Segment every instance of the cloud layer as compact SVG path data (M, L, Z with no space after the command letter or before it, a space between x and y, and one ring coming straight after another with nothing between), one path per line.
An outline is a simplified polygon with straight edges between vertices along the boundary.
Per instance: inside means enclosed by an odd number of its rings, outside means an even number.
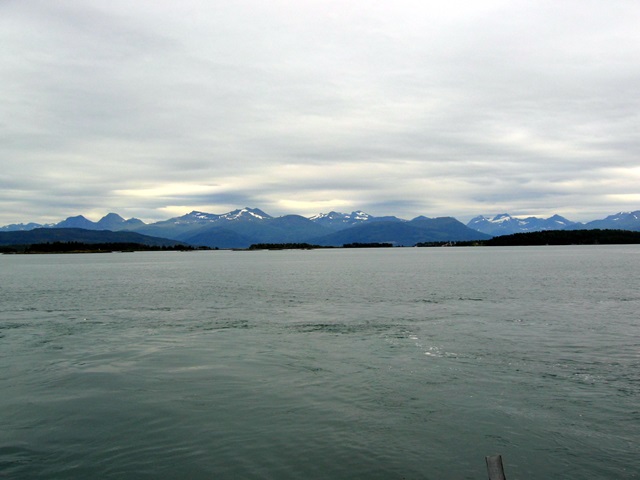
M20 221L56 221L79 212L95 220L110 211L151 221L198 209L218 213L245 206L260 207L272 215L361 209L376 215L394 214L402 217L452 215L464 220L481 213L547 216L558 212L573 220L588 220L621 210L640 209L639 115L640 109L640 4L634 1L458 1L446 2L334 0L134 2L28 1L0 3L0 225Z

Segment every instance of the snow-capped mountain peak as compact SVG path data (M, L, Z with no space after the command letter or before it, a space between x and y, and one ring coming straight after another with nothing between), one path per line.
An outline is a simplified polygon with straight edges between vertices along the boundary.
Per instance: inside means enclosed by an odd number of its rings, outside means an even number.
M184 224L190 224L194 223L198 224L207 223L213 223L221 221L254 220L265 220L273 217L258 209L244 208L242 209L238 209L222 214L214 214L198 211L193 211L183 216L171 219L173 223L177 225Z
M332 211L328 213L321 213L308 218L310 220L324 226L338 230L341 229L372 220L374 217L362 211L354 211L350 213L345 213Z
M195 223L200 223L213 222L219 219L219 215L206 213L207 212L196 211L194 210L187 214L177 218L172 219L174 224Z
M370 215L362 211L355 211L350 214L350 215L352 219L362 221L366 221L375 218Z
M568 220L560 215L554 215L546 219L532 216L524 218L514 217L506 213L502 213L494 216L495 217L479 216L475 217L467 223L468 227L490 235L506 235L508 234L550 230L559 230L573 227L577 224Z
M272 218L271 216L258 209L245 207L245 208L232 211L227 213L220 216L221 219L230 220L248 219L263 220L267 219Z
M343 213L334 211L330 211L329 213L320 213L315 215L311 217L309 217L309 220L314 221L326 219L330 219L332 220L340 218L344 218L347 216Z
M506 213L502 213L504 214L499 214L494 217L493 219L489 220L492 223L501 223L513 221L515 219Z
M629 219L637 220L639 219L640 211L636 211L634 212L619 212L606 218L608 220L616 221L623 220L631 220Z
M597 220L586 223L586 228L598 228L603 229L610 228L615 229L640 230L640 210L636 211L630 212L621 212L608 216L601 220Z

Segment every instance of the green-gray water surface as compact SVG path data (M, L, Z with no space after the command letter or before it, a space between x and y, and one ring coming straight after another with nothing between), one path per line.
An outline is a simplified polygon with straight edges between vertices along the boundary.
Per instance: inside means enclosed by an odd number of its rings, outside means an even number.
M486 479L485 455L502 453L508 479L640 479L640 249L636 246L594 246L590 247L460 248L252 252L132 253L80 255L0 256L0 478L21 479L180 479Z

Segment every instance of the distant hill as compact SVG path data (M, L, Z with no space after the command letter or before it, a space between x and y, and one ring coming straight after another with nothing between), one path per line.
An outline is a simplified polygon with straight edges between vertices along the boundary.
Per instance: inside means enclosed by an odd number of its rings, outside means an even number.
M55 224L49 224L45 225L31 222L26 224L13 224L0 227L0 232L32 230L38 228L80 228L90 230L110 230L115 231L119 230L130 229L145 224L141 220L133 218L127 220L115 213L109 213L97 222L94 222L81 215L73 216L69 217L62 221Z
M237 219L233 221L210 221L203 223L199 221L186 222L182 217L179 222L157 223L138 230L160 236L177 239L190 244L221 248L246 248L254 244L283 244L306 243L327 246L338 246L355 243L367 244L372 243L387 243L412 246L421 241L440 240L472 240L490 238L488 236L470 229L451 217L431 219L422 216L410 221L386 217L381 220L357 212L359 218L352 221L350 226L335 217L332 221L340 223L329 226L324 222L319 222L297 215L290 215L274 218L269 216L259 219Z
M19 231L26 231L35 229L45 227L45 225L40 224L31 222L25 224L23 223L15 224L11 224L0 227L0 232ZM53 225L46 225L50 227Z
M114 213L109 213L101 219L96 223L96 229L101 230L110 230L114 231L128 229L144 225L144 221L143 223L140 219L133 218L126 220L118 214Z
M143 225L145 223L138 219L132 218L128 220L115 213L109 213L97 222L92 222L81 215L69 217L63 221L53 225L53 228L79 228L91 230L112 230L112 231L128 229Z
M470 229L460 222L450 217L444 217L432 219L424 217L418 217L408 222L376 222L359 225L321 237L311 239L310 243L327 246L338 246L355 243L387 243L397 246L413 246L421 242L475 240L481 240L491 238L487 235Z
M253 240L250 238L236 232L220 227L216 228L206 229L185 238L188 239L184 241L192 245L211 247L210 248L228 249L235 248L247 248L253 244Z
M237 221L211 224L206 226L202 226L188 234L182 234L178 238L190 244L221 248L246 248L253 244L286 243L302 243L313 237L326 234L332 231L315 223L304 217L296 215L289 215L281 217L266 217L260 221ZM167 237L167 232L163 232Z
M135 243L152 246L176 246L183 243L173 240L153 237L131 232L119 232L91 230L76 228L39 228L34 230L26 231L0 232L0 246L37 244L59 242L76 242L89 244L94 243Z
M69 217L63 221L55 225L55 228L63 229L70 228L75 228L93 230L97 230L97 224L87 219L81 215L77 215L79 216Z

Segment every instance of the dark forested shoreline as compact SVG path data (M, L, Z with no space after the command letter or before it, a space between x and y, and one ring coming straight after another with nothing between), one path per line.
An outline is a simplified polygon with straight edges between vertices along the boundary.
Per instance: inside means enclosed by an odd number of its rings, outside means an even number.
M94 243L72 242L57 242L26 245L4 246L0 246L0 253L33 254L72 253L98 253L121 252L148 251L187 251L196 250L195 247L183 245L163 246L155 246L136 243L126 242Z
M624 230L598 229L590 230L558 230L521 233L494 237L488 240L452 242L427 242L416 244L420 247L447 246L530 246L553 245L584 245L627 244L640 244L640 232Z

